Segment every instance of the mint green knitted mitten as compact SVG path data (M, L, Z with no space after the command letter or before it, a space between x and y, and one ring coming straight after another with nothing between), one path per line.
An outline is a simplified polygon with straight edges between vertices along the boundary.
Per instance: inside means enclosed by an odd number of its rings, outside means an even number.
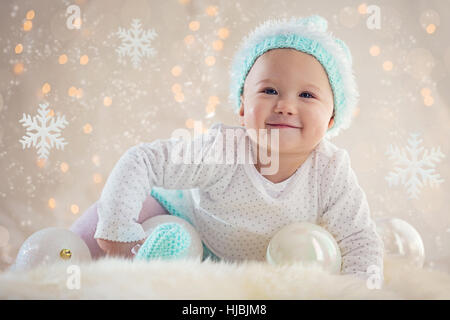
M151 260L160 258L165 260L181 258L186 256L191 243L191 237L188 231L182 226L180 224L171 222L172 223L164 223L156 227L144 243L139 249L136 255L137 259Z

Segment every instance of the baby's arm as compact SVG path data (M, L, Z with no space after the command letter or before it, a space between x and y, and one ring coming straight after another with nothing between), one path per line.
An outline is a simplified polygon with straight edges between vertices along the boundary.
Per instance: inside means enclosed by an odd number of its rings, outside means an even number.
M225 175L231 172L229 164L217 163L205 163L201 161L186 163L172 161L176 159L182 160L187 151L193 150L195 145L202 137L198 136L194 141L186 142L182 138L176 139L157 140L151 143L142 143L129 149L119 160L113 169L107 180L98 203L98 213L99 219L94 237L115 242L122 242L126 243L139 241L145 239L145 232L137 220L144 201L148 196L154 186L162 187L168 189L187 189L200 187L205 188L214 184ZM224 133L218 129L220 125L215 125L203 137L203 142L195 146L196 156L200 155L199 159L203 159L207 155L214 151L215 142Z
M348 153L344 150L339 150L330 161L322 179L321 190L323 211L318 222L334 236L340 248L342 257L342 274L354 274L365 279L376 273L381 285L383 280L383 243L376 231L376 226L370 216L369 206L364 192L358 183L356 175L352 169Z

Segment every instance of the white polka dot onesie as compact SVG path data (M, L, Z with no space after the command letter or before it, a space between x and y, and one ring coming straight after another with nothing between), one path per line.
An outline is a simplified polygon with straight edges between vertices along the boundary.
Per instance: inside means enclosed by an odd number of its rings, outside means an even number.
M136 222L144 201L149 195L153 187L161 187L167 189L188 189L192 202L191 220L206 246L221 259L234 261L251 260L264 260L267 246L272 236L281 228L291 223L305 221L321 225L335 237L342 254L342 274L354 274L367 278L368 268L374 265L383 278L383 243L370 216L370 212L365 193L359 185L346 150L337 147L326 139L322 139L306 160L291 177L281 183L273 183L260 174L254 166L253 147L244 127L215 123L205 134L195 137L191 141L182 138L160 139L150 143L142 143L129 149L118 161L107 180L98 203L99 218L95 238L127 242L145 239L145 233L140 224ZM224 138L231 130L237 139ZM217 154L224 154L228 158L219 158ZM243 160L244 154L248 155L250 160ZM213 157L216 161L207 161Z

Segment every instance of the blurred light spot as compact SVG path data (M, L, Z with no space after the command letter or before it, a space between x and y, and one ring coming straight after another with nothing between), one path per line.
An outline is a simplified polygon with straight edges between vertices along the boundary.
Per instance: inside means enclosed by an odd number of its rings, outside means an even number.
M216 96L210 96L208 99L208 104L210 104L215 105L219 103L219 98Z
M26 19L31 20L35 17L35 11L33 10L29 10L26 15Z
M72 204L70 208L72 213L74 214L78 214L79 212L79 208L76 204Z
M63 64L67 63L68 59L67 55L65 54L61 54L63 55L60 55L58 60L59 64Z
M393 68L393 63L390 61L385 61L383 64L383 69L386 71L391 71Z
M205 58L205 63L209 66L213 66L215 64L216 60L214 56L209 56Z
M112 99L110 97L106 96L105 98L104 96L103 102L104 106L108 106L107 107L111 106L112 102Z
M23 49L23 45L19 43L19 44L16 45L15 49L15 53L18 54L22 53Z
M181 93L182 89L181 85L177 83L175 83L174 85L173 83L171 90L172 88L172 91L174 94Z
M208 104L206 107L206 113L214 113L216 108L216 106L212 104Z
M66 162L62 162L60 166L60 170L64 173L66 173L68 171L69 167L69 166Z
M94 183L98 184L102 182L102 178L101 174L97 173L96 173L93 175L93 179Z
M84 55L80 57L80 64L82 65L86 65L88 63L89 59L88 55Z
M369 51L372 56L378 56L380 53L380 47L376 45L372 45L374 46L371 46Z
M92 161L95 166L99 166L100 164L100 157L97 155L95 155L92 157Z
M73 87L70 87L68 91L68 95L72 97L76 95L78 91L76 87L72 86Z
M19 63L21 62L14 64L13 72L17 75L18 75L22 74L24 70L24 66L23 63Z
M28 20L26 20L23 25L23 30L26 31L30 31L32 28L32 21Z
M185 44L187 45L191 45L195 40L194 36L192 35L187 35L184 39Z
M431 94L431 90L429 88L425 87L423 88L422 88L420 92L423 97L426 97L430 95Z
M93 129L91 125L91 124L88 123L83 126L83 130L85 134L89 134L91 133Z
M180 4L186 5L186 4L190 3L191 0L178 0Z
M51 90L51 85L49 83L45 83L42 88L42 93L44 94L48 94Z
M77 28L75 29L80 29L82 22L81 18L77 18L73 20L73 27Z
M172 75L176 77L180 75L182 71L182 68L181 67L177 65L178 66L174 66L171 70Z
M46 164L46 159L44 158L39 158L36 160L36 164L39 168L43 168Z
M216 16L218 13L218 7L216 6L208 6L205 11L208 16Z
M220 28L217 33L220 38L222 39L226 39L229 35L229 30L226 28Z
M82 98L83 96L83 89L81 88L79 88L76 93L76 97L78 98Z
M56 202L54 198L50 198L48 201L48 204L49 208L54 209L56 206Z
M217 40L213 42L213 49L217 51L219 51L223 49L223 41L219 40Z
M178 93L176 93L174 99L178 102L183 102L185 97L184 98L184 94L180 92Z
M363 3L359 5L358 8L358 12L361 14L366 14L367 12L367 4L365 3Z
M189 29L193 31L198 31L200 27L200 22L198 21L191 21L189 24Z
M434 104L434 100L431 96L427 96L424 98L424 102L425 106L432 106Z
M429 24L426 28L427 33L430 34L434 33L436 29L436 26L433 24Z

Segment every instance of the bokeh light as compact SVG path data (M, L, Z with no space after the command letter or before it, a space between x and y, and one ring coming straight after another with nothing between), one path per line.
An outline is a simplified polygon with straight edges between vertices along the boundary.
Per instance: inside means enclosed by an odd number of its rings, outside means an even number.
M205 11L208 16L217 16L218 12L218 7L216 6L208 6Z
M376 45L372 45L369 50L370 54L373 56L378 56L380 53L380 47Z
M112 98L108 96L106 96L105 98L104 96L103 102L104 106L108 107L111 106L112 102Z
M80 57L80 63L81 65L85 65L89 62L89 58L88 55L84 55Z
M35 17L35 11L33 10L29 10L26 14L26 19L31 20Z
M393 65L392 61L386 60L388 61L384 61L382 67L383 65L383 69L386 71L391 71L393 69Z
M22 53L23 49L23 45L19 43L19 44L16 45L15 49L15 53L18 54Z
M32 21L28 20L26 20L23 25L23 30L25 31L29 31L31 30L33 26Z
M213 66L215 64L216 60L217 59L213 56L209 56L205 58L205 62L207 66Z
M181 72L182 72L182 68L178 65L174 66L171 70L172 75L176 77L180 76Z
M198 21L193 21L189 23L189 29L193 31L198 31L200 27L200 22Z
M77 214L79 213L79 209L78 205L74 204L73 203L70 207L70 209L72 214Z
M217 33L218 37L223 40L229 37L229 31L228 29L224 27L225 28L220 28Z
M89 134L92 133L93 129L91 124L89 123L85 124L83 127L83 131L85 134Z
M48 94L51 90L51 85L49 83L45 83L42 87L42 93L44 94Z
M65 54L63 54L59 56L58 60L59 64L63 64L67 63L68 59L67 55Z
M65 173L69 170L69 166L68 163L64 162L62 162L60 166L60 168L61 172Z
M24 67L23 63L19 62L14 65L13 70L14 74L19 75L23 73L24 71Z
M48 201L48 206L49 208L54 209L56 206L56 200L54 198L50 198Z

